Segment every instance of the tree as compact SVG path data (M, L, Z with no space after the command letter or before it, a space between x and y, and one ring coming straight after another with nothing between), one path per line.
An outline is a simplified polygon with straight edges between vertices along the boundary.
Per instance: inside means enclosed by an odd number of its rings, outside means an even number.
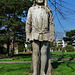
M24 35L23 34L23 33L22 34L20 33L19 35L18 31L19 32L24 32L23 29L24 30L25 27L24 28L24 23L22 21L23 16L25 18L27 16L27 12L28 8L32 5L32 1L30 0L1 0L0 3L1 8L0 11L1 16L0 17L0 21L1 27L4 26L5 28L6 33L4 34L4 38L6 34L7 36L6 40L8 53L9 55L9 47L11 39L12 41L12 49L11 56L15 55L14 54L14 43L17 38L15 39L16 36L20 37L20 35ZM23 30L22 31L20 31L22 28ZM16 34L17 32L18 34ZM23 38L19 38L21 39ZM19 40L21 41L23 40Z
M72 43L75 39L75 30L71 30L71 31L66 32L66 37L63 37L64 41L65 41L69 44L67 45L72 45Z
M19 44L18 46L18 50L19 52L23 52L25 47L24 44Z
M74 47L70 45L66 45L68 46L64 47L64 51L65 50L68 52L74 52Z

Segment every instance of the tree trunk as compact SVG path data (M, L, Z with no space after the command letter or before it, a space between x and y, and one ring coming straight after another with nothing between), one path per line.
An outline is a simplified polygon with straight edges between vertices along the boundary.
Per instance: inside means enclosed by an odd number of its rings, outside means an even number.
M8 56L10 56L9 51L10 39L10 37L8 35L7 44L7 50ZM7 28L7 34L9 35L9 28Z
M12 39L11 50L11 56L14 56L14 31L12 31Z
M9 51L9 47L10 43L8 38L7 46L7 50L8 56L10 56Z

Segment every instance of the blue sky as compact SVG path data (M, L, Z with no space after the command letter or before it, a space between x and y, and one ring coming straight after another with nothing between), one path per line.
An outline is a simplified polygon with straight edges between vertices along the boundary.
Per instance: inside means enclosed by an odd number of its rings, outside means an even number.
M55 28L55 32L57 32L62 33L60 32L64 33L60 36L65 36L65 34L64 29L66 31L75 30L75 13L67 16L69 17L67 19L69 20L65 20L61 19L61 17L59 15L60 19L62 26L61 26L56 18L54 20ZM66 0L66 2L69 2L67 3L72 4L70 5L66 4L65 6L73 10L75 10L75 0ZM65 13L68 14L70 12ZM49 3L49 2L48 1L48 3ZM52 9L53 11L53 8ZM59 35L59 34L58 33L58 35ZM65 0L64 0L64 1L65 1Z

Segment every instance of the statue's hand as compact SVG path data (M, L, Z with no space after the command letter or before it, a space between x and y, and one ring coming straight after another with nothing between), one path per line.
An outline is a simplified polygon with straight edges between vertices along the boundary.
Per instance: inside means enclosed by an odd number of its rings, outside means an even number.
M30 33L26 33L26 43L30 43Z
M51 40L50 38L50 42L54 42L54 41L53 37Z
M26 43L30 43L30 42L29 38L26 38Z
M54 42L54 36L50 36L50 42Z

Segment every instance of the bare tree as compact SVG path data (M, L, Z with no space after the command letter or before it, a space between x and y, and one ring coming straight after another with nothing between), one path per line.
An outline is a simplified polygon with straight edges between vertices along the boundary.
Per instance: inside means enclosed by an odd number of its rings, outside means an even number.
M48 3L51 8L52 8L54 19L56 18L58 20L59 24L62 28L65 33L66 33L66 30L62 24L61 20L62 22L62 18L64 21L72 22L70 21L74 19L70 18L69 14L70 15L71 15L75 14L75 10L74 10L69 7L72 7L72 5L66 1L64 0L49 0L49 3Z

